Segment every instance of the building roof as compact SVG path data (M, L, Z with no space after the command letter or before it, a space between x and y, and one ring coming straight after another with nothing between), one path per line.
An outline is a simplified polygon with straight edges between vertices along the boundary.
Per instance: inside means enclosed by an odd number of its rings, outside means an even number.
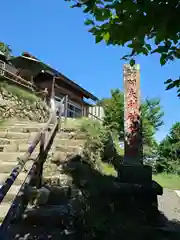
M98 98L83 88L81 87L76 83L68 78L64 75L58 71L49 66L30 54L26 52L24 53L21 54L23 55L16 57L15 57L10 61L13 63L15 63L21 59L21 60L25 59L31 61L33 61L35 65L39 68L40 71L45 71L56 77L57 81L59 80L63 80L65 82L69 85L80 91L84 96L85 98L89 98L97 102Z

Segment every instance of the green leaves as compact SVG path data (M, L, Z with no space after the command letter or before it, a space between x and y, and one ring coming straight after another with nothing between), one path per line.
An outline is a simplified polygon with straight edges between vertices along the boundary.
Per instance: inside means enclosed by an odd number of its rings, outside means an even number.
M179 28L179 24L180 8L177 8L177 1L166 1L158 0L154 1L150 0L142 1L136 1L128 0L124 1L104 0L97 0L79 1L77 0L76 7L82 7L84 13L88 13L95 21L89 20L84 21L86 25L93 25L93 27L90 31L96 39L96 43L98 43L104 39L107 45L127 46L131 50L131 54L126 54L121 58L124 60L129 60L132 66L133 65L135 56L142 54L147 56L158 52L160 63L163 67L168 61L172 61L176 59L180 59L180 50L179 43L180 39ZM167 88L177 87L177 85L172 84Z
M167 79L169 80L165 81L165 84L168 84L172 82L172 79Z
M133 66L135 65L135 60L133 59L130 60L130 65Z
M107 43L109 41L110 37L110 33L108 32L104 34L103 38Z
M85 25L94 25L94 21L90 19L88 19L85 21Z
M96 35L95 40L96 43L98 43L102 41L103 40L103 36L99 34L100 35Z
M12 50L9 45L5 44L4 42L0 42L0 50L3 54L4 52L4 55L8 58L11 56Z
M165 54L163 53L160 58L160 62L162 66L163 65L167 62L167 54Z
M158 170L161 165L161 168L163 171L180 174L180 150L179 152L180 146L180 122L178 122L174 124L170 130L168 135L164 138L162 142L160 143L158 151L159 152L157 162L157 168Z
M168 90L174 88L176 85L174 81L173 82L169 84L166 88L166 90Z
M180 76L179 79L175 80L169 79L164 83L167 85L166 90L169 90L175 87L177 88L177 91L178 95L176 96L180 97Z

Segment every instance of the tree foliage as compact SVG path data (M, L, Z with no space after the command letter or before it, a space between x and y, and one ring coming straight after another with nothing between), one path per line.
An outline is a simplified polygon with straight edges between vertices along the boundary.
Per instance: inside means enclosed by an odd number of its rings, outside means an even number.
M167 61L172 61L180 58L180 26L179 22L180 10L180 0L167 0L165 1L159 0L87 0L81 1L71 0L66 0L74 3L72 7L81 7L84 13L88 14L88 19L86 19L85 24L90 26L89 32L91 32L95 37L97 43L103 40L109 45L127 46L130 50L129 53L122 57L122 59L129 60L131 65L135 64L134 57L140 54L147 55L156 53L160 55L160 64L163 65L167 63ZM170 79L166 81L167 89L170 89L174 87L178 87L178 96L180 96L180 79L174 80Z
M160 144L159 147L159 154L158 159L156 164L156 168L158 172L162 172L163 171L180 174L180 122L178 122L174 124L170 130L169 134L163 140Z
M159 130L159 127L163 125L162 116L163 118L164 113L160 104L160 99L149 99L147 98L143 104L142 103L141 110L142 114L149 122L154 128L155 130Z
M118 136L123 137L124 132L124 96L122 92L118 89L113 89L115 90L111 90L111 98L106 98L99 101L98 104L99 105L103 106L105 115L104 121L104 125L109 127L111 129L109 130L115 131L120 135Z
M104 107L105 116L104 119L104 125L109 127L112 131L116 131L122 139L124 135L124 94L118 89L113 89L115 90L111 90L111 98L109 98L103 99L98 102L98 105L100 105ZM158 99L146 99L141 105L143 132L143 140L144 144L149 146L150 147L155 145L154 135L155 133L163 123L162 118L163 114L164 114L160 105L160 100Z
M5 44L4 42L0 42L0 50L7 58L11 57L12 50L9 45Z

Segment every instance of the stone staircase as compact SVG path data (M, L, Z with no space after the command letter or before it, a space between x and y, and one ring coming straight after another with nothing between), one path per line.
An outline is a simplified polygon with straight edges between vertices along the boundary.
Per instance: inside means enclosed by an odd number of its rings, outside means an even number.
M46 239L45 237L41 238L22 238L22 233L20 237L14 238L17 233L17 229L25 229L22 225L26 224L26 218L31 224L26 226L26 234L29 228L37 234L37 229L33 229L32 225L38 222L41 226L44 221L48 219L47 224L53 223L53 231L55 231L57 236L59 237L59 230L54 229L54 226L59 225L55 221L59 222L59 215L64 216L71 211L67 202L67 195L70 187L69 181L72 182L70 178L62 172L61 164L69 158L73 156L81 153L85 136L81 134L76 135L75 130L71 129L71 124L66 124L66 127L62 126L62 130L58 132L48 155L47 161L44 165L43 179L43 183L49 192L48 205L43 208L43 206L37 211L37 206L29 205L23 217L21 224L15 224L15 227L11 229L10 234L7 239ZM31 122L31 123L24 121L16 121L13 125L5 126L0 128L0 185L2 185L5 180L16 165L19 157L26 152L35 135L43 125L42 123ZM39 145L38 145L30 159L25 166L25 170L21 172L15 182L10 189L4 200L0 205L0 221L2 222L8 211L12 202L19 190L27 175L27 171L31 168L34 159L37 157ZM38 227L38 235L42 231L40 226L40 230ZM51 188L53 182L55 187ZM77 191L73 194L77 195Z

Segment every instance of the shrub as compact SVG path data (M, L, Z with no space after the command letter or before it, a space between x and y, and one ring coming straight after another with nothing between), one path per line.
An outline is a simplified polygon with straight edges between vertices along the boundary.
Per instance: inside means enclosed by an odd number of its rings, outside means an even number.
M115 162L119 159L118 156L113 139L113 135L106 127L102 125L99 121L90 119L81 119L80 131L86 133L86 141L84 145L84 150L83 152L85 161L87 161L96 169L100 170L104 173L106 174L110 174L114 175L115 171L113 165L116 167Z

